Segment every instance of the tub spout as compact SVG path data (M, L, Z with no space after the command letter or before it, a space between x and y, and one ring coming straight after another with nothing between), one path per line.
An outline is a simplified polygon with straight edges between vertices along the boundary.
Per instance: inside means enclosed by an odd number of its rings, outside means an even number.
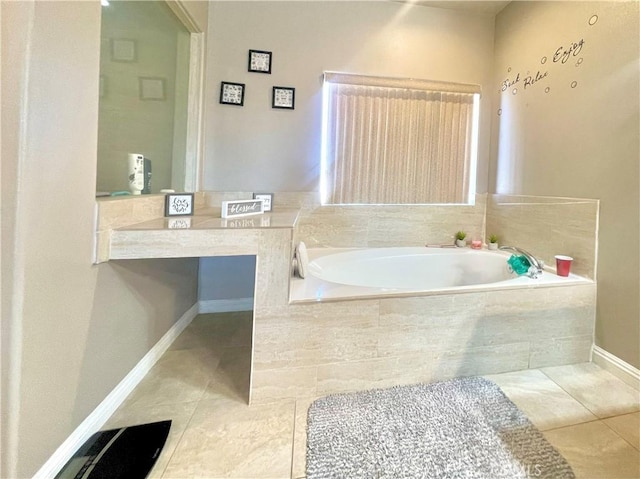
M498 249L508 251L512 251L525 256L531 265L529 269L527 274L530 278L535 279L543 272L543 263L534 256L528 252L522 249L516 247L508 246L502 246Z

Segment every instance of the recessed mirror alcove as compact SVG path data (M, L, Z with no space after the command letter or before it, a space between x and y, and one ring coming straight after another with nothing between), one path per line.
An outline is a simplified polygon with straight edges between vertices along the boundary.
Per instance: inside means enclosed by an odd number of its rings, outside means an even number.
M179 1L103 1L101 24L100 87L96 189L99 195L130 191L128 156L132 153L144 156L146 181L142 193L158 193L163 189L173 189L177 191L197 191L197 185L200 132L200 108L202 92L202 73L203 35Z

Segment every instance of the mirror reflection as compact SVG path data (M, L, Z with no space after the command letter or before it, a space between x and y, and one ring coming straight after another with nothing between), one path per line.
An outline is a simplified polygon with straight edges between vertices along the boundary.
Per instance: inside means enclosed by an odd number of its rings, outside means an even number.
M157 193L164 189L183 190L185 182L185 158L186 148L190 34L164 1L112 1L102 7L100 75L100 89L97 166L97 195L102 196L110 194L140 194Z

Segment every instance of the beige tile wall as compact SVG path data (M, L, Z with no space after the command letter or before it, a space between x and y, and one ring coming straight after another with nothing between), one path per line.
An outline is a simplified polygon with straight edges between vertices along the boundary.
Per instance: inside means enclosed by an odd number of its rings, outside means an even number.
M486 201L486 195L477 195L475 205L356 205L334 206L306 205L301 214L296 231L296 239L303 240L309 247L373 247L396 246L419 246L427 244L453 244L455 233L460 230L465 230L468 239L483 239Z
M401 298L395 298L289 305L265 315L255 314L252 402L261 402L283 397L302 397L419 382L441 380L458 376L494 373L588 361L592 344L595 319L595 283L585 285Z
M509 245L521 247L544 260L546 264L555 268L555 255L560 254L573 257L572 272L592 279L596 278L598 225L599 200L520 196L490 195L487 203L486 234L498 234L500 245Z

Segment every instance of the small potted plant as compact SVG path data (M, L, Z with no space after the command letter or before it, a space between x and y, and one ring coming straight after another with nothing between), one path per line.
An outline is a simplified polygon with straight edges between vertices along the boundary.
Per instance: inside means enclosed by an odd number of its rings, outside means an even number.
M467 234L463 231L458 231L455 236L455 243L457 247L465 247L466 243L465 239Z
M497 250L498 248L498 236L494 234L491 234L489 237L488 249L491 250Z

